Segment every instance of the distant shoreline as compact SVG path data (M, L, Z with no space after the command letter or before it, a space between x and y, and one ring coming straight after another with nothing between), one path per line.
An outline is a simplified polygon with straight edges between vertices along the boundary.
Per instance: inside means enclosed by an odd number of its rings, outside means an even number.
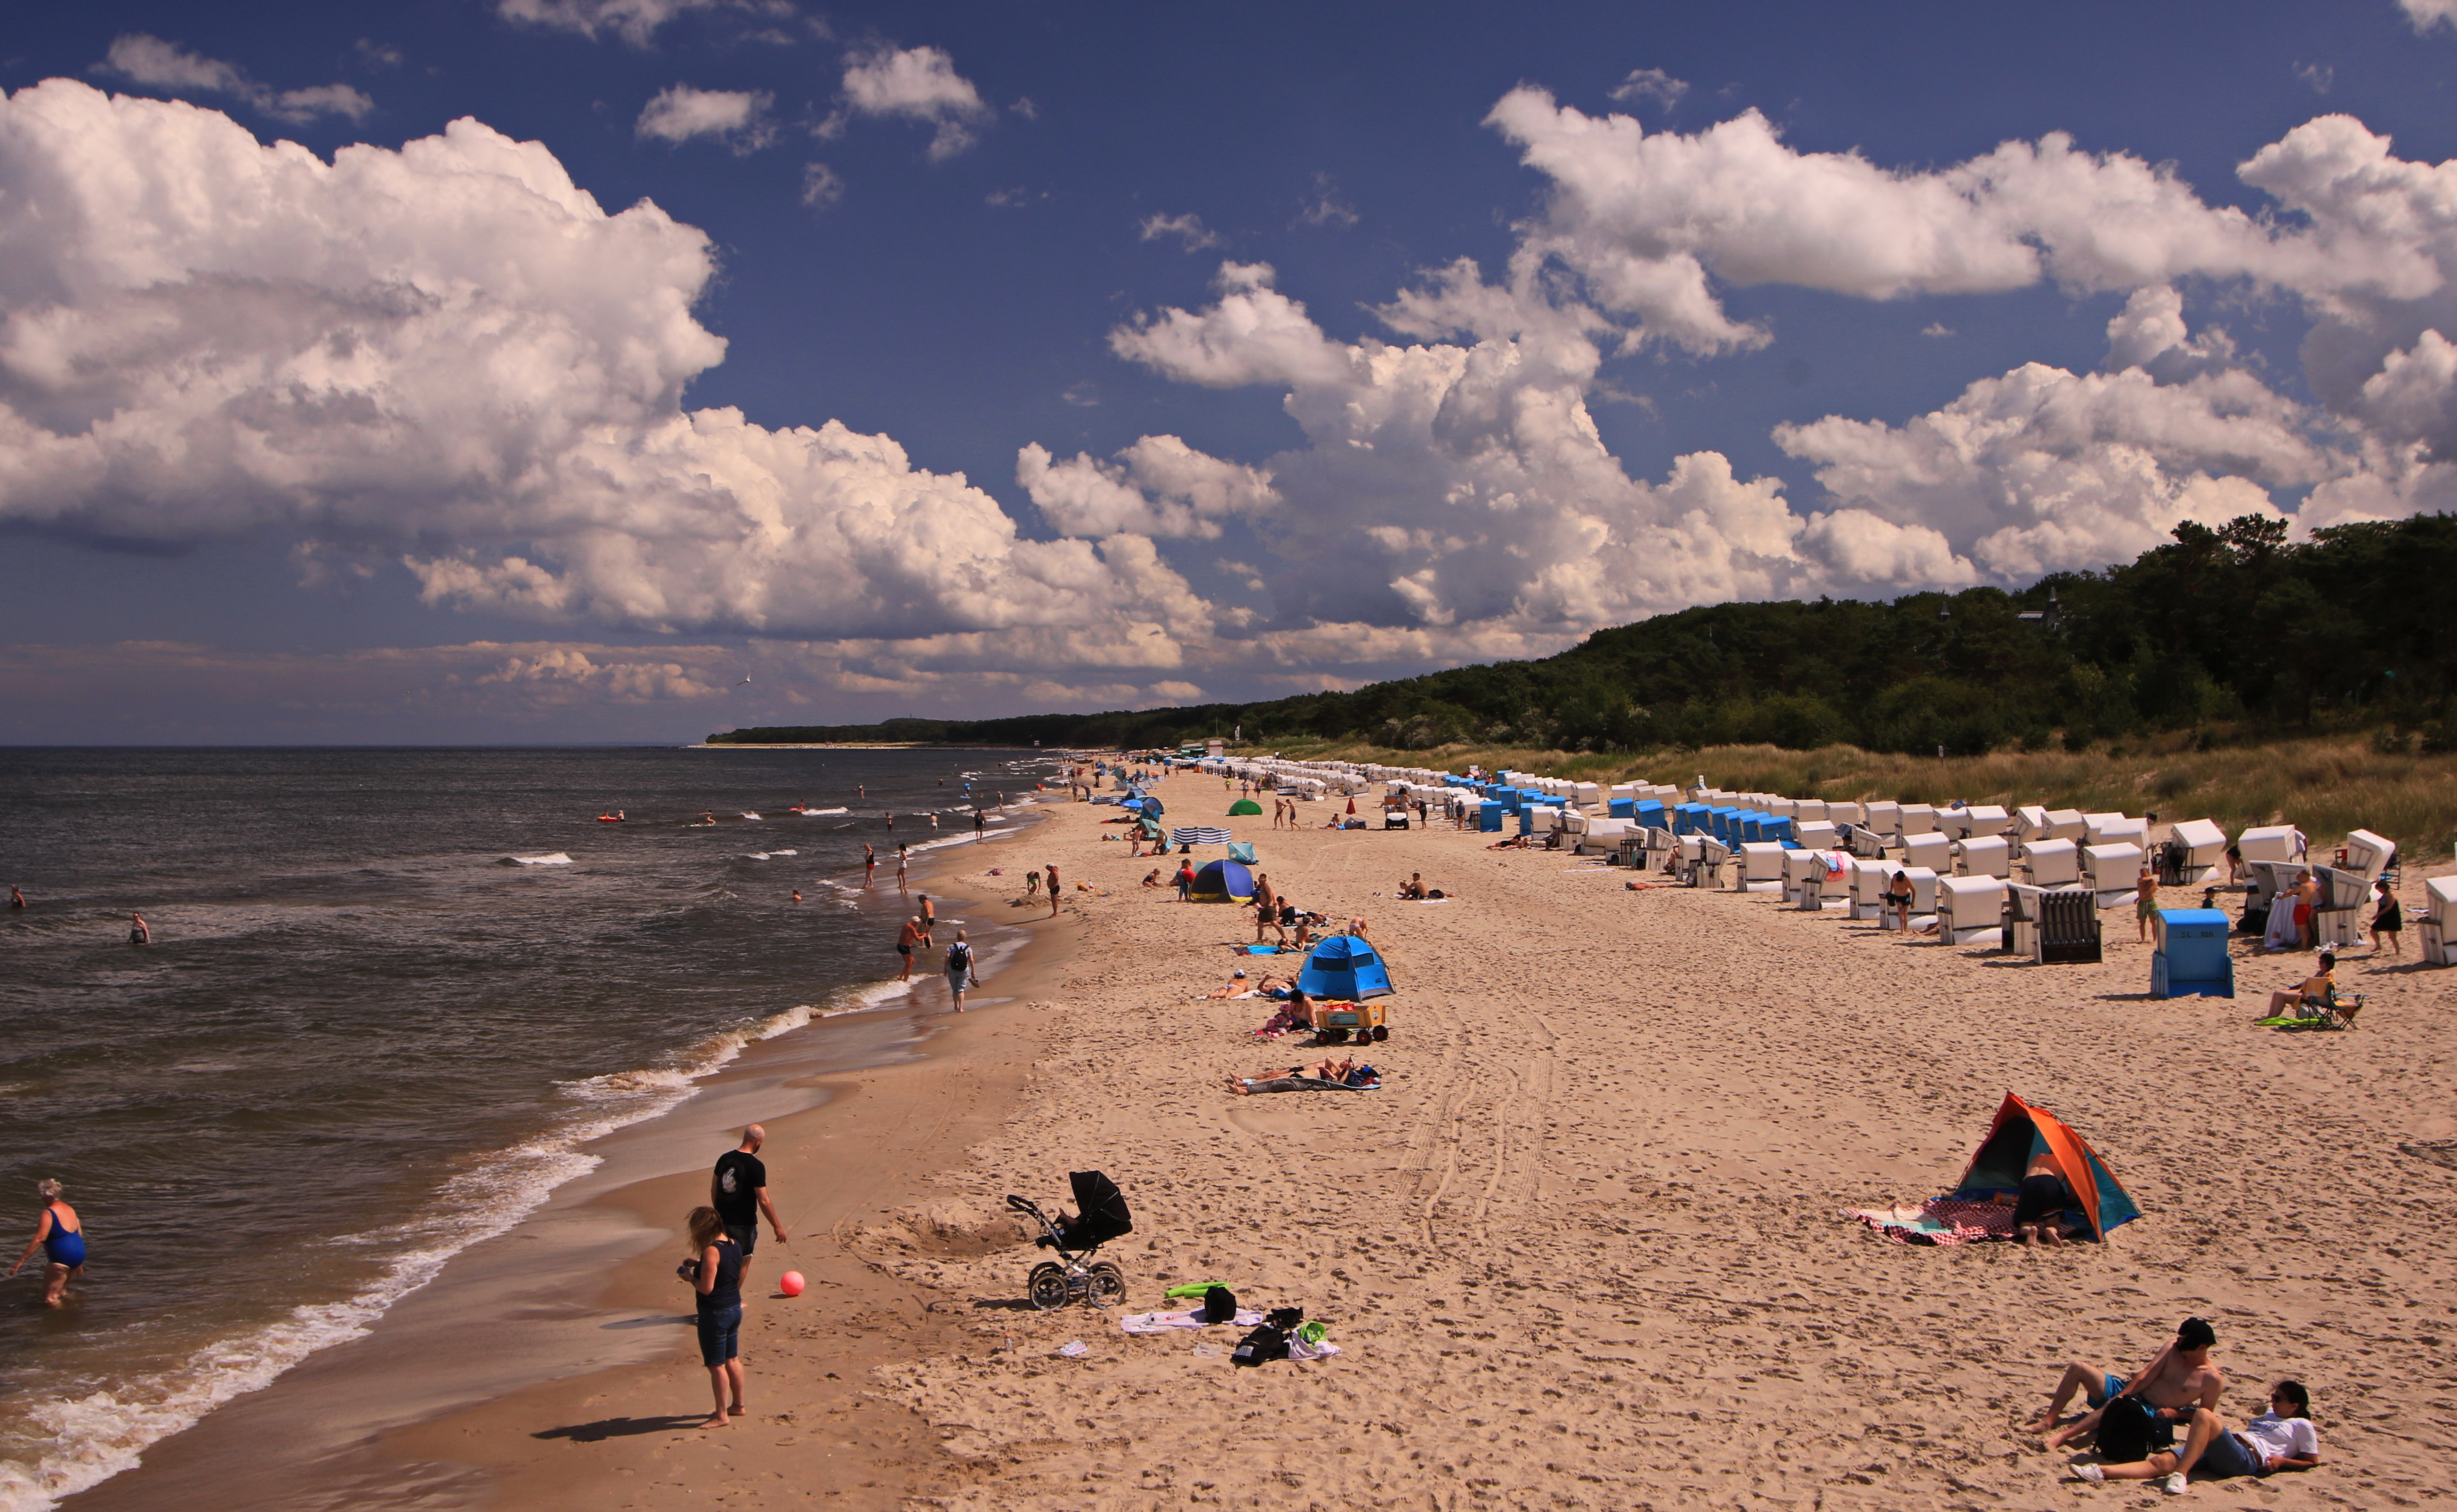
M753 750L867 750L919 749L1005 751L1038 751L1043 748L997 745L910 741L906 742L702 742L686 746L681 749Z

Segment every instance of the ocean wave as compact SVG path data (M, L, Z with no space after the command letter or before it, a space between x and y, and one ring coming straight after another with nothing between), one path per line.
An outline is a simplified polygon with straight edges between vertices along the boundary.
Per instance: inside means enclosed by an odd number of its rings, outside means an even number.
M142 1376L109 1390L35 1405L28 1416L51 1436L51 1448L32 1463L0 1460L0 1512L45 1512L69 1497L135 1466L146 1448L193 1425L217 1406L266 1386L315 1352L365 1336L394 1304L430 1282L462 1251L510 1230L545 1203L557 1188L595 1169L602 1160L582 1146L669 1110L692 1094L694 1084L734 1061L748 1045L774 1038L819 1019L878 1008L910 992L909 983L882 982L841 988L822 1005L800 1004L733 1030L707 1036L682 1052L677 1066L634 1068L556 1085L579 1105L559 1127L486 1158L444 1184L420 1219L334 1239L336 1245L396 1251L377 1278L344 1300L297 1307L282 1320L204 1345L176 1367Z
M830 808L818 809L806 808L799 811L799 816L804 818L841 815L850 812L846 807L838 806Z
M764 860L780 857L793 857L799 853L794 849L783 849L783 850L745 853L746 859Z
M526 866L547 865L574 865L572 858L568 853L557 852L545 855L525 857L508 855L501 858L499 864Z
M759 814L743 810L739 816L743 818L753 820L758 820L762 818Z

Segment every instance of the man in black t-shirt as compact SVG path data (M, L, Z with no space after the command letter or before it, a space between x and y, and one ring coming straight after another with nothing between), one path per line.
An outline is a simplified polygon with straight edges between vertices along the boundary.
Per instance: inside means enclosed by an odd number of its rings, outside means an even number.
M743 1130L741 1145L720 1156L712 1172L711 1201L731 1237L738 1244L746 1260L754 1253L759 1217L764 1212L778 1242L786 1241L787 1233L767 1193L765 1164L756 1156L766 1138L763 1127L752 1124Z

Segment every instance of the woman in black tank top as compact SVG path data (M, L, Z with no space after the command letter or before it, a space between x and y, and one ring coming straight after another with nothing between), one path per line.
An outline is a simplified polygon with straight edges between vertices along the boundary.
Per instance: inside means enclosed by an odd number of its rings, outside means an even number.
M729 1236L714 1207L694 1208L688 1220L693 1256L678 1268L678 1274L693 1285L696 1295L696 1325L705 1368L709 1369L714 1407L702 1428L727 1427L732 1417L743 1415L743 1369L738 1357L738 1335L742 1315L740 1281L745 1259L738 1244Z

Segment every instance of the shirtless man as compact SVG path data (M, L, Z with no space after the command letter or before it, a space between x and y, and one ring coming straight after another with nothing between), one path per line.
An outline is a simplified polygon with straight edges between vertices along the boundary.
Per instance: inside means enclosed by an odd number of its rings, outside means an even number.
M2158 873L2146 856L2137 879L2137 942L2148 942L2149 925L2158 911L2157 895L2159 884Z
M916 952L925 938L919 917L907 918L901 927L896 948L901 959L901 967L898 981L909 983Z
M1421 900L1425 898L1427 890L1419 873L1413 873L1409 880L1401 885L1396 896L1404 900Z
M2155 1410L2151 1448L2155 1451L2170 1448L2177 1425L2191 1423L2198 1409L2217 1410L2226 1381L2210 1357L2216 1336L2209 1322L2190 1316L2179 1325L2176 1338L2130 1380L2078 1361L2069 1366L2035 1431L2046 1436L2046 1446L2053 1451L2096 1432L2110 1400L2136 1396ZM2069 1426L2057 1430L2056 1421L2077 1390L2093 1409Z
M927 894L916 895L920 913L920 943L924 946L932 946L935 942L932 937L937 923L935 906Z

